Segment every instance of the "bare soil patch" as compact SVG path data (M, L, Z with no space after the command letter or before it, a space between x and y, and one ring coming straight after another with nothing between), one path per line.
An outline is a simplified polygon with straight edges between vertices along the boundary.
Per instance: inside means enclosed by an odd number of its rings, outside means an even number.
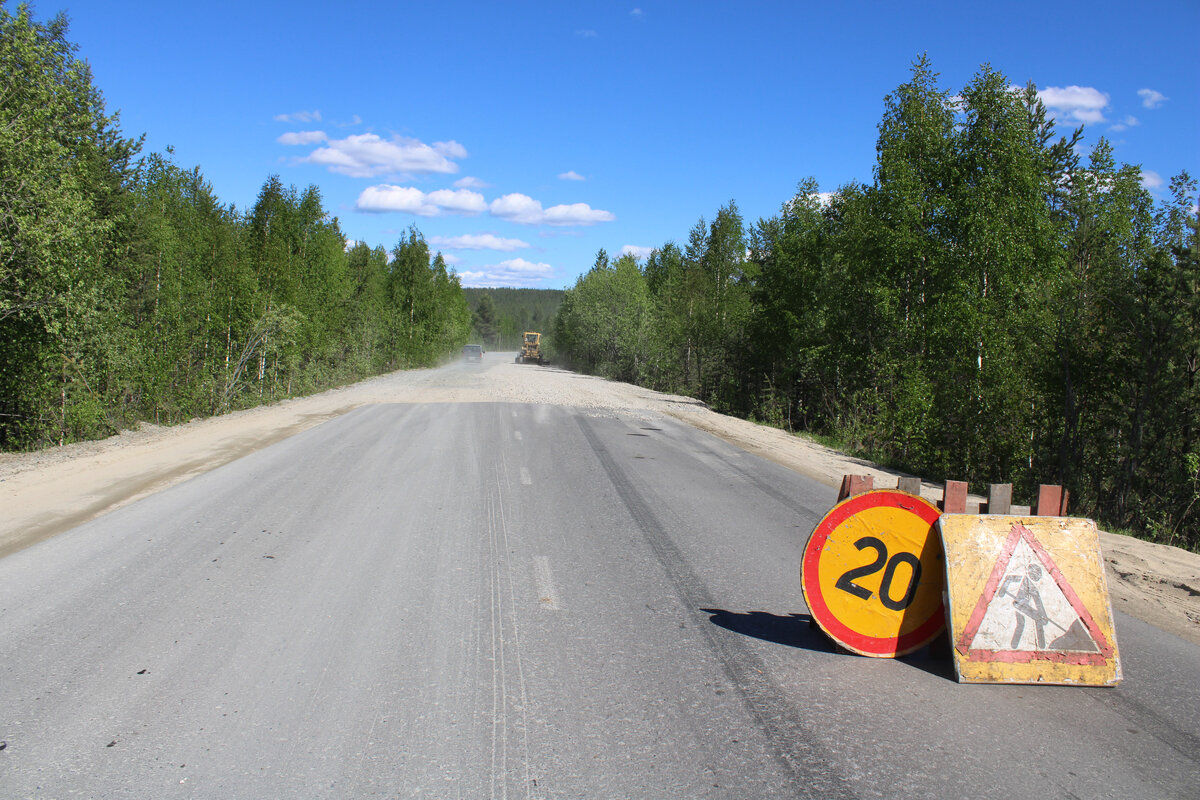
M440 369L399 372L311 396L171 427L145 426L107 439L27 454L0 454L0 558L116 508L231 461L363 405L376 403L507 402L565 405L605 413L653 412L668 415L832 487L847 473L874 475L876 487L895 486L900 474L776 429L714 413L696 400L568 372L560 369L513 364L512 354L489 353L481 365L454 363ZM1101 532L1113 607L1200 645L1200 554ZM941 486L926 483L922 493L931 500L940 499Z

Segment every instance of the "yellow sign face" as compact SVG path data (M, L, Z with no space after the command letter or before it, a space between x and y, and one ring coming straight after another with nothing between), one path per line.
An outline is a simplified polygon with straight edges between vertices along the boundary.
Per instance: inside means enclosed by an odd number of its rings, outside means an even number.
M943 515L938 524L945 553L949 615L955 667L961 683L1033 683L1110 686L1120 683L1121 673L1112 614L1096 526L1092 520L1051 517Z
M816 527L806 547L802 568L802 589L812 617L831 638L849 650L866 656L893 657L913 651L931 642L944 629L945 611L942 598L943 568L941 548L934 526L941 512L922 498L895 490L879 490L851 497L834 507Z

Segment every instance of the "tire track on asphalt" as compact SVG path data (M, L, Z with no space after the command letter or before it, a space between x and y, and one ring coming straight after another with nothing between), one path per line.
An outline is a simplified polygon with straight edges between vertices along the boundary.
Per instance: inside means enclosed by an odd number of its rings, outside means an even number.
M829 766L830 760L817 741L818 735L789 706L784 695L769 677L764 663L735 636L721 631L705 617L697 619L699 629L755 722L769 742L772 753L788 775L795 796L807 798L855 798L848 783ZM646 501L618 465L587 418L577 414L576 421L616 491L670 580L677 597L693 615L717 605L701 579L690 566Z
M1086 689L1078 690L1090 699L1109 708L1194 763L1198 761L1196 754L1200 752L1200 739L1175 725L1154 711L1121 691L1119 687L1110 691L1092 692ZM741 465L727 458L714 447L700 445L700 449L707 455L720 461L722 465L777 502L801 515L812 515L819 521L826 512L810 508L765 481Z
M783 506L803 517L811 517L818 522L828 512L828 508L814 508L798 500L793 496L783 492L754 473L729 458L715 447L698 442L697 448L707 455L717 460L726 468L735 473L748 484L757 489Z

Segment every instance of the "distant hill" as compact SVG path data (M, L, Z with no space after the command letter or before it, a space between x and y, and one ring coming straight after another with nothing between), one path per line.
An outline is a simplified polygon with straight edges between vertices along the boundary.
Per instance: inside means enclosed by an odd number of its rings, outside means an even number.
M525 331L538 331L548 335L554 316L562 302L565 290L515 288L464 288L463 292L473 315L471 341L484 344L493 349L517 349L520 335ZM485 295L490 299L493 317L490 321L480 317L480 302Z

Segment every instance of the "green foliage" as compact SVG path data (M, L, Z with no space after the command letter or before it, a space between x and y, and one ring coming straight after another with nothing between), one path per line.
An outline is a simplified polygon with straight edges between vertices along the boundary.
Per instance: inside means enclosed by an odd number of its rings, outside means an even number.
M83 62L75 58L62 17L40 26L23 5L14 16L0 2L0 448L34 447L103 435L141 420L172 422L316 390L402 366L431 364L466 341L471 319L459 281L438 255L432 259L420 233L412 228L391 254L359 244L347 251L338 221L327 214L316 186L300 192L271 176L247 214L221 204L198 169L183 170L166 154L153 154L133 163L141 142L123 138Z
M104 413L97 410L96 392L120 339L111 335L114 298L119 296L113 269L128 221L126 184L130 160L140 145L117 134L115 117L107 116L86 64L76 58L61 15L45 26L35 22L24 5L13 15L0 4L0 427L0 446L42 440L62 441L109 430Z
M578 279L575 286L567 292L555 323L555 339L560 349L570 353L573 360L589 371L624 381L637 382L642 378L649 330L650 298L645 278L635 257L626 255L611 263L602 249L593 268Z
M490 349L514 350L519 347L521 334L526 331L537 331L549 335L554 316L562 302L564 291L558 290L519 288L468 288L463 290L474 313L472 335L472 340L484 344ZM486 308L480 308L486 298Z
M912 78L885 99L872 184L846 186L823 201L813 180L803 181L778 215L745 229L733 203L693 227L683 248L670 241L650 255L643 268L613 265L602 250L595 266L568 291L554 325L563 355L584 370L699 397L719 409L814 434L871 458L929 476L982 483L1012 481L1028 496L1039 483L1063 483L1077 511L1159 541L1200 549L1200 386L1200 227L1195 210L1196 182L1185 173L1172 181L1172 198L1155 208L1135 166L1117 165L1103 139L1083 165L1075 151L1082 131L1060 138L1032 86L1014 92L1005 76L985 66L957 96L941 88L926 57L913 64Z

